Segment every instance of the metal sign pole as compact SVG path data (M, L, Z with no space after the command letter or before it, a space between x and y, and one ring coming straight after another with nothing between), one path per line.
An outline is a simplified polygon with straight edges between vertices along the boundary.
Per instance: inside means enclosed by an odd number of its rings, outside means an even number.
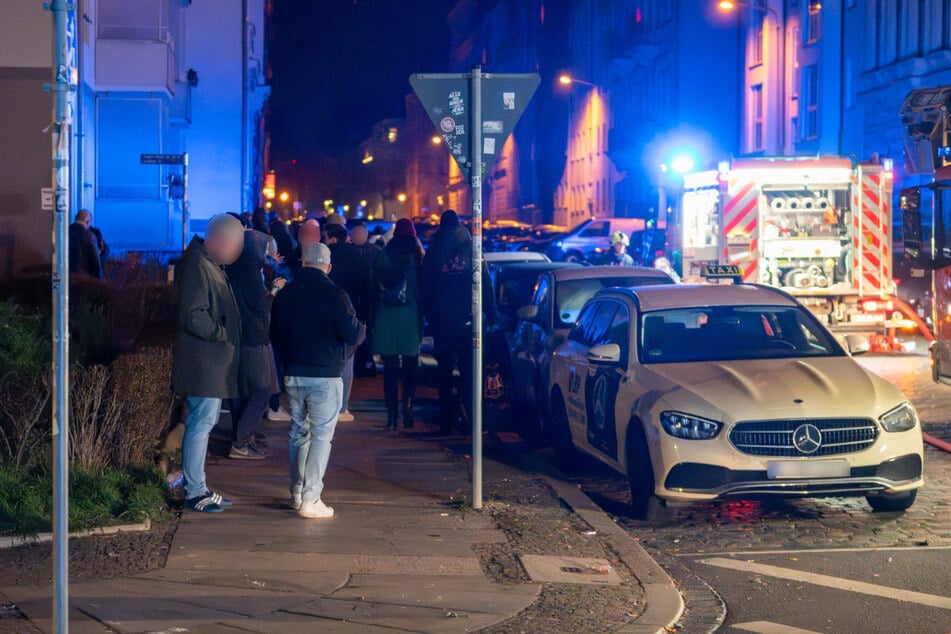
M188 212L187 207L188 175L188 154L186 151L182 156L182 242L182 251L184 252L187 248L187 231L188 225L187 216Z
M65 634L68 630L68 422L69 368L68 337L69 305L68 230L71 214L70 191L70 160L72 113L71 109L76 39L74 5L64 0L56 0L46 5L53 17L53 74L52 181L54 192L54 205L52 243L52 319L53 325L52 378L53 500L53 628L56 633Z
M481 66L473 66L470 78L470 165L472 208L471 233L472 237L472 327L473 347L472 370L472 456L473 462L472 475L473 497L472 504L474 509L481 509L483 505L483 495L482 478L483 473L482 420L482 377L483 373L482 354L482 77Z

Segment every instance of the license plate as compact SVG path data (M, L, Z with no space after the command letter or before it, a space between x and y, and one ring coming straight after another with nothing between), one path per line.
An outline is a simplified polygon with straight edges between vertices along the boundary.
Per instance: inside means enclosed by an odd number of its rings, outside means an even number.
M850 467L848 461L843 459L833 460L809 460L787 461L769 461L767 467L767 475L771 479L820 478L831 478L848 477L850 473Z

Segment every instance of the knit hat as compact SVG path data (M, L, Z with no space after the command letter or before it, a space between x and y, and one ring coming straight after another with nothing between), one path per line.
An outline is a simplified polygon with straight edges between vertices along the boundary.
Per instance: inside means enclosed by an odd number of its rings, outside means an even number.
M407 218L401 218L396 223L394 231L394 237L407 237L416 238L416 233L415 226L411 220Z
M312 244L303 244L301 247L301 259L305 264L316 265L331 265L331 254L329 249L324 243L314 243Z

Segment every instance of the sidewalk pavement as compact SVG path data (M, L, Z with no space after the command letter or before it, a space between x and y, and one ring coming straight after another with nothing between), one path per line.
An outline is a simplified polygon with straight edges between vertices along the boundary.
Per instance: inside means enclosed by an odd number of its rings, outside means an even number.
M500 583L488 575L477 551L508 542L490 513L473 512L458 502L469 498L470 485L465 465L436 440L382 432L384 414L378 402L355 403L356 422L338 425L324 497L337 513L330 520L304 520L288 507L286 424L269 425L271 453L265 461L208 460L208 485L234 499L235 505L219 515L184 513L164 569L138 576L70 585L70 631L77 634L88 632L383 632L387 631L466 632L499 624L531 607L545 587L538 582ZM671 581L641 547L576 488L554 482L553 488L587 525L609 536L616 556L639 581L648 604L623 631L652 633L676 622L683 605ZM18 586L0 589L40 630L51 631L51 588Z

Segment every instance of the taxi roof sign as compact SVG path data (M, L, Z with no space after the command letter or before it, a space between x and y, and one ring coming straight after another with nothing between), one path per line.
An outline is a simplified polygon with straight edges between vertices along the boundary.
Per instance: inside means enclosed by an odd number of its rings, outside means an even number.
M738 282L742 279L743 271L738 265L712 265L708 264L703 266L701 272L702 277L708 279L732 279Z

